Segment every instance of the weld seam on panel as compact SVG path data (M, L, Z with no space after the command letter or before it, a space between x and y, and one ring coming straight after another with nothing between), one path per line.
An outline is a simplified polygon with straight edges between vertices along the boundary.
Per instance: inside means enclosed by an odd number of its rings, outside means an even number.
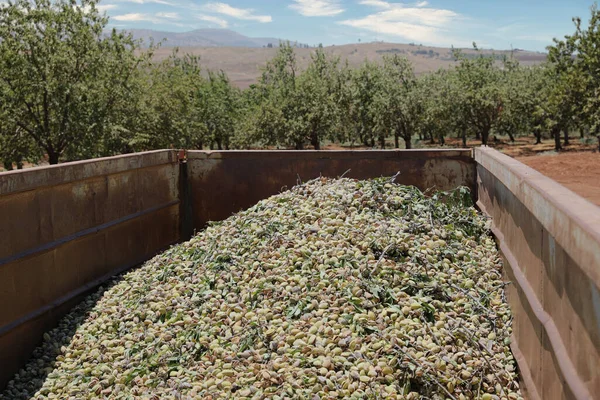
M514 333L511 336L511 350L519 366L519 369L521 373L521 377L527 388L527 392L528 396L531 400L542 400L538 392L532 377L531 373L530 368L525 357L521 351Z
M35 185L28 185L24 188L18 188L4 192L0 192L0 196L22 193L41 189L42 188L74 183L91 179L119 174L144 169L156 167L174 165L178 164L177 158L173 156L173 151L169 150L157 150L153 151L117 156L86 160L47 166L35 167L22 170L0 172L0 179L21 174L31 174L40 173L45 170L74 168L103 163L109 163L117 159L121 159L132 158L130 160L141 159L145 156L149 156L163 152L168 152L167 160L162 161L145 165L142 160L138 166L133 168L129 165L121 169L116 169L112 171L104 172L87 176L74 177L60 182L52 182L47 184Z
M136 266L141 264L152 257L143 257L135 261L124 266L119 267L112 271L76 289L40 308L0 328L0 337L3 336L23 324L35 319L45 313L59 307L70 300L100 285L111 278L120 274ZM175 241L161 249L166 249L179 241ZM160 253L159 249L154 255Z
M511 191L520 202L532 213L579 266L582 270L595 284L600 286L600 274L597 268L600 263L600 252L593 249L600 244L600 231L596 229L581 215L575 214L567 207L545 191L539 184L524 174L514 170L515 163L519 167L525 168L535 179L545 181L553 187L560 190L562 195L568 195L581 201L585 206L589 206L591 211L597 209L594 205L560 184L514 159L510 159L505 162L496 156L504 156L501 152L497 155L485 149L477 148L476 153L476 162ZM568 222L573 224L576 232L571 231L570 237L578 236L581 243L578 249L574 249L565 243L559 231L548 222L548 216L543 213L537 212L533 204L540 203L525 195L527 191L532 192L540 200L545 202L555 210L561 218L566 218ZM512 175L518 182L508 182L510 177L500 176L492 171L503 170ZM590 259L596 261L590 266L588 262L583 261L582 252Z
M76 239L105 230L114 226L131 220L175 205L179 203L179 199L174 201L132 214L128 215L125 217L115 220L90 228L80 231L57 240L20 253L15 255L0 259L0 266L16 261L23 258L50 250Z
M500 244L500 249L507 260L510 266L519 286L525 295L529 304L535 315L544 328L549 339L560 369L568 386L577 400L594 400L586 386L578 374L576 369L571 360L554 321L550 315L546 312L529 283L518 262L511 250L507 246L505 240L504 235L492 221L491 230L498 240ZM485 205L480 201L477 206L486 214L490 215L487 211Z

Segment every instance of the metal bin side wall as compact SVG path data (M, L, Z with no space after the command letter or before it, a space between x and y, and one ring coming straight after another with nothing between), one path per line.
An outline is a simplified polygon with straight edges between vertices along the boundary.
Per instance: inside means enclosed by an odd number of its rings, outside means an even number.
M270 196L292 187L300 181L305 182L320 176L329 177L338 177L343 175L347 177L365 179L385 176L390 177L399 172L396 182L416 186L423 190L428 189L447 190L466 185L475 193L475 166L470 150L382 150L380 151L227 151L221 152L189 151L187 155L188 170L191 188L191 202L193 206L193 225L196 230L202 229L208 221L221 220Z
M41 341L43 333L54 327L60 318L88 291L112 276L144 261L169 245L179 241L179 163L175 150L157 151L8 172L0 174L0 317L0 387L1 389L28 358L33 350Z
M550 179L509 157L489 148L477 148L474 153L477 169L479 207L492 218L493 228L505 261L505 272L511 283L508 287L508 296L514 317L512 346L530 399L592 399L600 390L600 210L594 205Z

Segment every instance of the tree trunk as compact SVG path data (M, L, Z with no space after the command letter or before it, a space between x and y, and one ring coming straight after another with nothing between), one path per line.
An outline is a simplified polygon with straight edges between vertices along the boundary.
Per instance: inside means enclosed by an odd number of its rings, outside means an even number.
M488 141L490 130L489 128L483 131L480 136L483 145L486 146L488 145Z
M383 135L381 135L379 139L380 145L381 149L385 149L385 136Z
M515 142L515 140L514 136L510 130L506 133L508 133L510 141L513 143Z
M553 128L552 132L555 142L555 149L557 152L561 150L562 148L561 143L561 139L560 135L561 131L560 128L556 127L554 128Z
M297 150L304 150L304 143L301 141L297 142L296 141L295 148Z
M409 137L407 138L405 137L403 138L405 142L405 148L407 149L411 149L412 147L411 138Z
M218 140L216 140L218 150L222 150L223 149L222 146L222 142L219 138Z
M12 171L13 169L13 164L12 162L4 161L3 163L4 169L8 171Z
M481 135L479 131L477 129L476 131L476 140L481 140Z
M535 145L540 144L542 143L541 138L541 129L537 128L534 130L534 134L536 139Z
M429 133L430 139L430 144L435 144L435 142L433 132L430 131Z
M399 147L399 137L397 133L395 133L394 136L395 148L398 149Z
M598 142L598 150L600 153L600 135L597 136Z
M443 146L445 146L445 138L443 134L442 133L439 137L440 144Z
M564 146L568 146L570 144L569 141L569 130L568 128L564 128L563 132L564 134Z
M375 147L375 138L373 137L371 137L370 142L370 147L373 148Z
M467 136L466 134L467 132L466 128L463 128L462 131L462 139L463 147L467 148Z
M196 146L197 150L203 150L203 142L201 141L199 141Z
M582 127L580 127L580 138L583 139L584 139L585 135L585 132L586 128Z
M59 163L59 160L60 154L54 151L50 150L51 151L48 151L49 164L54 165Z
M313 135L311 140L311 144L312 144L315 150L321 150L320 142L317 136L315 135Z

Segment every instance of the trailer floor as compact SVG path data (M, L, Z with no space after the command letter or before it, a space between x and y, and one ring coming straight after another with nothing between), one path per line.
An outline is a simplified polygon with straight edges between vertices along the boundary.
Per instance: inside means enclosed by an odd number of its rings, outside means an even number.
M584 152L572 153L553 154L524 157L517 157L518 160L560 183L574 192L594 203L600 207L600 153Z

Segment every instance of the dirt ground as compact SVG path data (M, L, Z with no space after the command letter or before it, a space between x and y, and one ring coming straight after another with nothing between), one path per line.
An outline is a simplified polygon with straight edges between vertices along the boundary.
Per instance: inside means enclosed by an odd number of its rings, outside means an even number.
M517 157L518 160L560 183L566 187L599 206L600 206L600 153L584 152L579 153L566 153L555 155L544 155L528 157Z
M545 140L540 144L536 145L534 139L530 137L519 137L514 144L503 138L497 142L489 144L493 147L542 173L595 204L600 206L600 153L594 151L598 149L598 144L594 140L585 144L580 141L578 137L571 138L570 145L564 147L560 153L554 152L554 140ZM479 145L476 141L468 145Z

